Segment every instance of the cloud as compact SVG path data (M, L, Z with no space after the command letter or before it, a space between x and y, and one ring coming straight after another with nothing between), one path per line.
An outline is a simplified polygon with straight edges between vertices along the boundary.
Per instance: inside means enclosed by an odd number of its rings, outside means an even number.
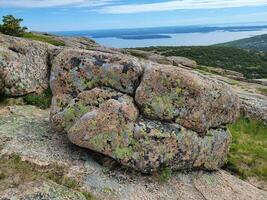
M76 6L79 7L93 7L104 6L118 3L119 2L121 1L119 0L90 0L92 1L88 0L90 1L86 0L88 1L85 0L84 2Z
M243 7L254 6L258 6L267 5L267 0L170 0L172 1L167 1L155 3L132 4L117 5L105 6L98 10L101 13L115 14L138 13L144 12L163 11L179 10L190 9L190 10L195 9L203 9L226 8Z
M67 6L84 7L90 7L103 6L110 5L116 2L118 2L118 0L0 0L0 9L1 7L22 8L37 8L54 7Z
M34 8L57 7L64 7L71 6L75 7L84 8L94 7L97 12L110 14L139 13L144 12L165 11L177 10L200 9L226 8L238 7L255 6L267 5L267 0L161 0L161 2L153 3L145 3L131 4L126 0L0 0L0 8L6 7L17 8Z

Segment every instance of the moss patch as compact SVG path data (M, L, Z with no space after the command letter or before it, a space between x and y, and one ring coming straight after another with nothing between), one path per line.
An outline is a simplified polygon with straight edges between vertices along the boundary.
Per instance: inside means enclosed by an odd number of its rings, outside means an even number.
M128 148L126 147L118 148L120 147L116 148L114 154L116 158L121 159L125 158L130 157L133 153L132 149L129 147Z
M227 164L225 168L237 174L242 178L245 179L249 177L256 177L261 180L267 180L267 156L266 158L267 152L267 126L263 123L257 120L245 118L246 117L241 117L233 124L228 126L231 132L233 137L233 141L231 145Z
M154 177L155 181L162 183L167 183L170 179L172 175L172 173L171 169L167 167L164 167L160 170L162 171L156 172L153 174L153 179Z
M51 104L52 97L52 93L50 89L46 89L48 90L45 90L43 94L37 95L39 94L31 94L27 95L24 97L23 98L26 104L31 105L33 105L43 109L49 108Z

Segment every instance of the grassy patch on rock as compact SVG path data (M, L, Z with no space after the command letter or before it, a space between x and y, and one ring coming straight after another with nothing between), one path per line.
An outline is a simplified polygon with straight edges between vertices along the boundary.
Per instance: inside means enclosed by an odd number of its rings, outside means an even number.
M52 168L54 169L48 169L36 170L36 167L27 162L23 162L19 156L16 155L8 158L0 158L0 172L1 176L0 183L0 190L2 191L8 188L15 187L23 183L30 181L39 180L43 180L48 179L58 183L62 181L61 180L63 175L63 168L55 167Z
M65 43L61 41L57 40L55 40L52 36L48 35L44 35L35 33L27 32L28 33L24 33L22 37L25 38L37 41L45 42L56 46L65 46Z
M14 98L6 97L0 97L0 106L4 106L21 105L31 105L44 109L50 108L51 103L52 99L52 93L50 89L46 89L42 94L36 94L32 93L22 97L12 97Z
M25 183L38 180L45 180L43 181L49 180L55 182L60 185L62 185L71 189L79 191L85 196L87 200L92 200L95 198L91 194L80 189L79 183L74 180L64 176L66 173L66 169L57 165L53 166L42 167L36 166L28 162L24 161L18 155L14 155L10 157L0 157L0 191L4 191L4 190L9 188L13 188Z
M267 181L267 156L266 158L267 152L267 126L263 122L253 119L249 119L242 116L233 124L228 126L231 132L233 137L233 141L231 145L227 165L225 166L227 170L235 173L241 177L241 178L245 179L249 177L256 177L260 180Z
M49 108L51 104L52 94L51 90L49 89L48 89L44 91L45 92L39 95L40 94L29 94L24 97L23 98L26 104L31 105L33 105L43 109Z
M162 169L153 173L152 172L153 181L154 181L164 184L164 183L168 183L172 176L172 170L168 167L163 167Z

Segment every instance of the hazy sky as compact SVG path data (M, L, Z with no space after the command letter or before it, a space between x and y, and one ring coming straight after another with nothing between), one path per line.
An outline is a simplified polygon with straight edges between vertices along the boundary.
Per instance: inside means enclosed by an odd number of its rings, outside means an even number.
M0 0L0 16L11 14L24 19L24 25L28 26L31 30L42 31L57 31L80 30L105 29L120 28L151 27L160 26L216 24L221 24L232 23L236 24L254 22L267 22L267 0L147 0L143 1L139 0Z

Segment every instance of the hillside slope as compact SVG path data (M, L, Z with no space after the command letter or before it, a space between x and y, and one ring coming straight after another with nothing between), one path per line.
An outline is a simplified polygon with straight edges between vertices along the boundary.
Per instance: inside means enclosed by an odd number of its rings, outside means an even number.
M225 69L236 71L244 74L245 77L250 79L259 78L267 78L267 53L259 52L251 50L238 49L233 47L215 46L188 46L186 47L156 47L138 48L139 50L143 50L152 52L166 56L181 56L189 58L195 60L200 65L215 67L219 67Z
M239 48L248 49L254 50L263 51L267 52L267 34L263 34L265 35L261 35L249 38L233 41L216 45L217 46L237 47Z

